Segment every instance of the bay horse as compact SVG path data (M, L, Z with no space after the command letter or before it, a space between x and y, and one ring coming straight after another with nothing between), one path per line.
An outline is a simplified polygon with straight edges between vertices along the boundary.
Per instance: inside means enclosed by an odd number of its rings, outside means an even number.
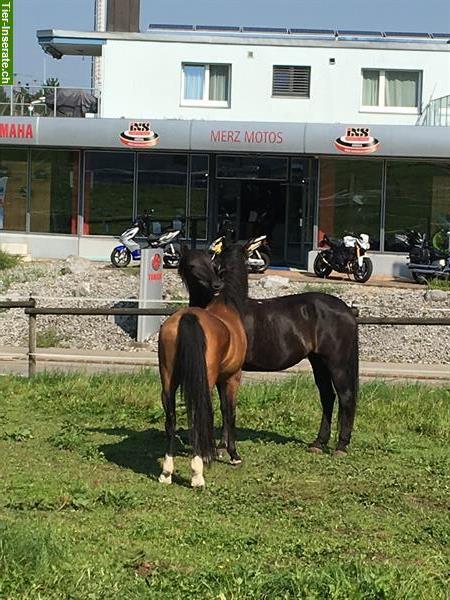
M306 357L310 362L322 405L322 417L317 437L309 446L309 451L319 453L325 450L330 439L333 409L337 392L339 405L338 426L339 430L335 456L345 455L351 438L356 409L359 379L358 328L356 318L349 306L336 297L325 293L309 292L261 300L246 298L242 314L248 341L247 351L243 371L280 371L295 365ZM189 306L207 306L213 297L210 289L198 282L189 287L190 295ZM220 268L226 268L228 260L226 253L218 256ZM191 279L195 279L195 271L191 271Z
M236 245L228 248L224 253L227 261L220 278L207 253L199 250L190 250L184 253L180 263L179 272L185 281L195 278L194 288L206 287L211 295L211 300L205 308L187 308L179 310L166 320L161 327L158 344L159 368L162 387L161 396L166 418L165 424L167 444L163 467L159 482L171 484L174 465L175 427L175 397L178 387L185 400L193 450L191 486L196 487L204 486L203 465L212 461L216 453L213 431L213 410L211 398L212 388L218 387L223 424L222 439L230 456L230 463L235 464L242 462L235 445L235 418L236 396L241 381L241 372L247 349L247 339L242 320L243 306L248 294L248 279L243 248Z

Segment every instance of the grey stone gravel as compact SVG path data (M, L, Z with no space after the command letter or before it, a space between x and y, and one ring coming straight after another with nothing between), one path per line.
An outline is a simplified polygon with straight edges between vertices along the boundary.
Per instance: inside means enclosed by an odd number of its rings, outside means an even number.
M25 264L7 272L0 272L0 294L12 298L37 296L39 306L123 306L125 299L137 298L139 289L138 268L114 269L108 265L70 258L64 261ZM438 290L428 291L422 286L411 289L369 286L332 282L302 283L285 277L269 275L258 279L250 278L250 295L258 299L313 290L331 293L347 302L356 304L360 310L360 315L422 317L450 316L450 293ZM448 327L422 326L360 326L360 354L362 360L438 364L450 364L450 331ZM38 332L48 334L50 341L55 340L55 345L89 350L94 349L139 351L133 335L136 330L136 317L38 316ZM21 309L0 312L0 346L18 346L27 344L28 320ZM163 297L168 300L187 299L187 294L175 271L165 271L163 279ZM156 335L148 343L148 348L156 349Z

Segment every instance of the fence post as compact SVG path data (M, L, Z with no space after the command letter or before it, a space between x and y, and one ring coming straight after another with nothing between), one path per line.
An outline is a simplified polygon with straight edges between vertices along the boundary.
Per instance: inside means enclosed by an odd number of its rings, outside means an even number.
M29 378L35 375L36 371L36 347L37 343L36 332L36 314L29 314L29 334L28 365L28 376ZM36 303L35 299L30 297L30 301L33 302L33 307L35 307Z

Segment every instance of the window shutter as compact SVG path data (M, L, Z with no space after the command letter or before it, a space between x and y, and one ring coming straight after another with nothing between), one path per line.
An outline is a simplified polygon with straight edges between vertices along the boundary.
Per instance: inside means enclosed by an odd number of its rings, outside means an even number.
M273 70L273 75L272 96L290 96L308 98L310 97L310 83L311 67L307 66L286 66L274 65Z

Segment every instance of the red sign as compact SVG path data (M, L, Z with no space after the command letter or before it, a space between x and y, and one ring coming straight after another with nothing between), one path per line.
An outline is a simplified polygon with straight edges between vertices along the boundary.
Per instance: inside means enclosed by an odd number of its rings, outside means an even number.
M162 273L160 272L158 273L152 273L148 274L148 280L151 281L161 280L162 278Z
M259 145L260 144L279 144L283 143L283 132L270 130L230 130L214 129L210 131L210 141L218 143L243 143Z
M32 124L3 123L0 123L0 138L23 139L29 139L33 138L33 128Z
M158 134L151 130L151 125L150 121L134 121L129 123L129 127L127 131L120 132L119 139L121 143L127 146L135 148L146 148L154 146L158 144L160 140L160 138Z
M335 148L344 153L351 154L369 154L378 150L380 143L376 138L370 136L370 129L367 127L348 127L345 135L338 138L334 141Z
M156 253L152 258L151 264L153 269L156 271L159 271L162 262L161 255L158 253Z

